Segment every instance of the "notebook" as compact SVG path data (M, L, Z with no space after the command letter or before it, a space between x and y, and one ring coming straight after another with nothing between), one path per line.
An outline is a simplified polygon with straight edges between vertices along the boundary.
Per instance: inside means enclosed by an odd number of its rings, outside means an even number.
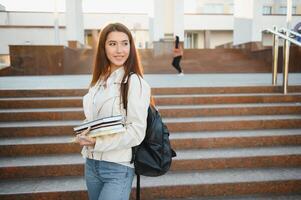
M117 115L119 116L114 116L97 119L92 121L86 122L80 125L73 128L73 130L77 133L81 132L87 129L89 128L87 127L91 127L91 130L99 129L102 128L116 125L123 124L124 124L123 116L121 115Z

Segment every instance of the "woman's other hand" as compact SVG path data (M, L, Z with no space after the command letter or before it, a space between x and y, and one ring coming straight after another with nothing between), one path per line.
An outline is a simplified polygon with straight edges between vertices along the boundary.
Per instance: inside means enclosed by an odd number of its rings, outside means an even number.
M90 126L89 128L81 133L76 135L76 142L80 144L82 146L94 146L96 141L96 139L91 137L87 136L90 131Z

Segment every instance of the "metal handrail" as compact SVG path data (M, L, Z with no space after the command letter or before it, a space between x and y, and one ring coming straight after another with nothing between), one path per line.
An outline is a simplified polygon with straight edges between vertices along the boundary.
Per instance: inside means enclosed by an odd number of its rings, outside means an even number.
M282 28L278 31L283 32L287 32L287 31L292 35L299 37L301 37L301 34L297 32L284 28Z
M283 39L290 41L290 42L295 44L299 46L301 46L301 42L300 42L293 38L288 36L287 35L282 33L283 31L285 32L287 31L292 34L296 36L297 36L301 37L301 34L298 33L290 30L284 29L286 28L282 28L277 31L270 29L263 30L269 32L270 32L274 34Z
M277 30L277 27L274 26L274 29L266 29L265 31L269 32L273 34L273 58L272 79L272 84L276 86L277 81L277 77L278 59L279 39L279 38L284 39L283 54L283 94L287 94L288 77L289 57L290 43L292 43L296 45L301 46L301 42L300 42L294 38L290 37L292 35L295 37L301 37L301 34L295 32L284 28Z

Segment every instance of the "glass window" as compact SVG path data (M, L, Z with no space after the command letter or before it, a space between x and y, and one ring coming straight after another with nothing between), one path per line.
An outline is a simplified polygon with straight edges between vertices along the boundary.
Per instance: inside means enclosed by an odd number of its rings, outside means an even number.
M287 13L287 7L285 6L280 6L278 14L282 14L286 15ZM293 15L297 13L297 9L296 6L293 6L292 9L292 13Z
M295 6L293 6L292 10L292 14L297 14L297 7Z
M266 15L271 15L272 13L272 7L270 6L263 6L263 14Z
M287 8L286 6L280 6L279 9L278 14L284 14L285 16Z

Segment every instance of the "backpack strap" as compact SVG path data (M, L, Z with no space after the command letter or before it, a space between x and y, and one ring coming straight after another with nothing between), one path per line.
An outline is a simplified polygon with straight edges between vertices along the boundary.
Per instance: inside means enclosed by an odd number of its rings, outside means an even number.
M136 177L137 177L136 188L136 200L140 200L140 175L137 174Z

